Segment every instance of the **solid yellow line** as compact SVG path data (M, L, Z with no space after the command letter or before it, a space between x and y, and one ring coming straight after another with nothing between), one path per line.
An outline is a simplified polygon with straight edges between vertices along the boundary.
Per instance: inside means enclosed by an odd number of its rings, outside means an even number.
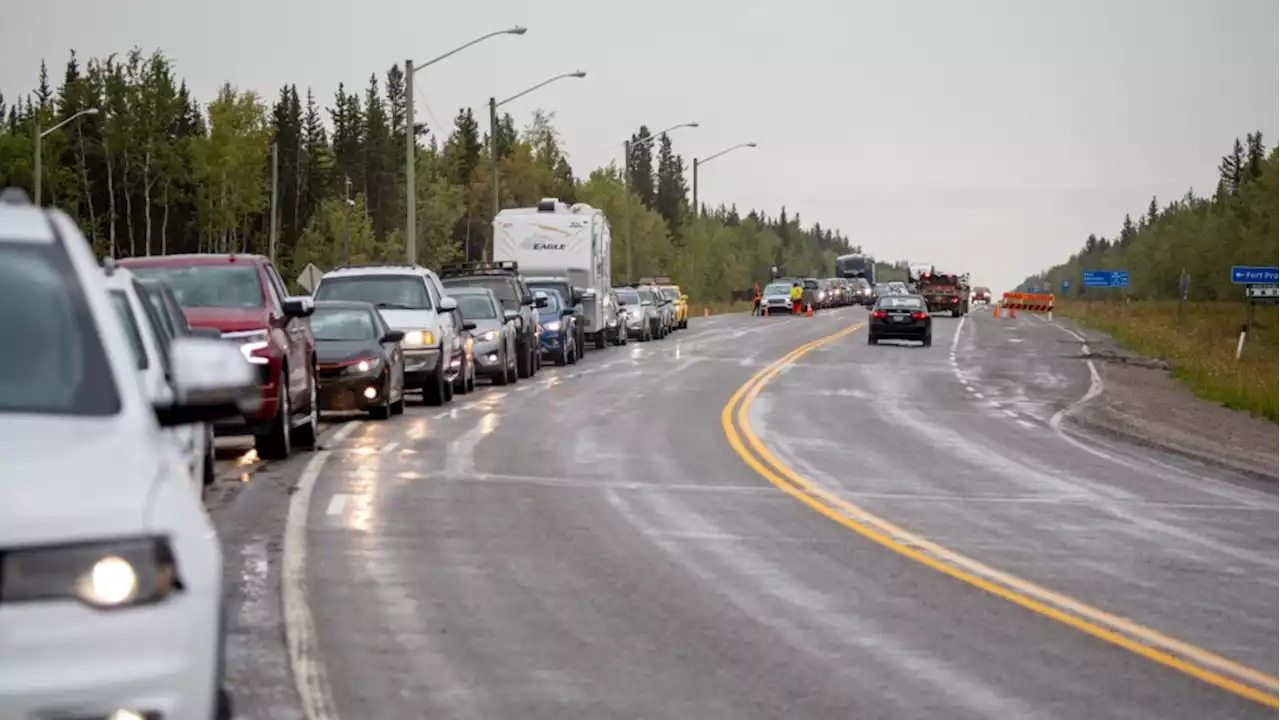
M780 373L782 367L815 349L860 329L861 323L803 345L756 373L734 393L722 410L721 419L728 443L747 465L783 491L836 522L893 551L961 581L1129 651L1269 707L1280 707L1280 699L1232 678L1144 644L1031 597L1035 595L1178 652L1266 687L1276 687L1277 679L1206 650L1172 638L985 565L908 532L810 483L767 451L748 425L748 409L758 393ZM1028 593L1023 594L964 569L947 564L890 536L887 532L956 563L969 567ZM759 460L743 443L743 435L764 461ZM845 514L841 509L859 516L865 525Z

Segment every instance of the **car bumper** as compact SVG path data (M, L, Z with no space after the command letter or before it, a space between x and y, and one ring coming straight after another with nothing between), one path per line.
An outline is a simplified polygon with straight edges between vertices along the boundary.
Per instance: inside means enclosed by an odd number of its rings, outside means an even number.
M477 375L488 377L500 375L506 371L502 364L501 347L496 341L492 343L476 344L473 350L473 362L475 366Z
M567 337L562 333L549 334L544 331L540 339L540 349L543 354L552 355L560 353L566 343Z
M0 715L7 718L103 718L117 709L156 713L163 718L212 718L219 673L221 601L212 594L181 592L156 605L116 611L97 611L71 601L15 604L0 607L0 637L4 637L4 651L0 653Z
M419 387L431 379L440 363L441 351L437 348L421 348L413 349L407 348L403 351L404 359L406 384Z
M384 374L337 379L324 379L317 390L321 410L338 412L368 409L383 404L388 386ZM366 397L365 392L368 388L373 388L376 395L372 398Z
M870 332L878 338L921 338L930 333L930 325L925 324L923 325L909 324L899 325L889 323L887 324L878 324L870 326Z
M791 309L791 305L790 301L776 302L778 301L768 301L763 304L763 308L771 312L776 311L784 311L789 312Z

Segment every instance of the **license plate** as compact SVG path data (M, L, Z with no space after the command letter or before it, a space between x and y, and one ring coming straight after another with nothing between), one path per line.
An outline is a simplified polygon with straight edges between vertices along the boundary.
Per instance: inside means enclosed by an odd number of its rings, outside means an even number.
M898 323L906 322L908 318L906 316L898 315L892 315L891 318L893 322Z

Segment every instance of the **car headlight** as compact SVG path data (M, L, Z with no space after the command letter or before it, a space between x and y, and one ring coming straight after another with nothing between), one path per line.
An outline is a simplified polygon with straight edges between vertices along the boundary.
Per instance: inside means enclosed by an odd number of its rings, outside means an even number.
M411 329L405 331L405 335L403 343L410 346L430 346L435 345L435 338L433 333L429 330Z
M346 374L353 375L359 375L372 374L381 371L381 359L376 357L369 357L360 359L344 369Z
M558 332L561 328L561 321L552 321L543 325L543 329L549 332Z
M0 568L0 604L6 603L74 599L96 608L107 609L157 602L181 586L170 546L164 538L139 538L8 551Z
M247 361L253 364L268 364L268 357L258 354L270 348L270 337L268 331L263 330L229 332L221 334L224 339L239 343L239 348Z
M489 342L496 341L500 335L499 331L495 329L489 329L475 336L478 342Z

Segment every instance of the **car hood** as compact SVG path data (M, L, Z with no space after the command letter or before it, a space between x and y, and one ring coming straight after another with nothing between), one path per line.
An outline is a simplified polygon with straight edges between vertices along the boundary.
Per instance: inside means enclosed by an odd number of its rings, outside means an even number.
M144 530L150 498L161 464L157 452L135 434L138 427L118 417L101 419L8 414L0 416L0 456L4 457L0 471L0 546L16 546L135 534Z
M184 309L184 313L191 326L213 328L225 333L265 329L269 324L269 316L266 308L227 308L193 307Z
M540 324L545 325L551 322L562 321L560 320L564 319L559 311L550 313L539 314L538 318Z
M339 340L316 340L316 346L317 362L321 364L332 364L367 357L380 355L380 347L372 340L343 341Z
M387 324L393 328L398 329L425 330L435 331L436 314L433 310L417 309L401 309L379 308L380 313Z

